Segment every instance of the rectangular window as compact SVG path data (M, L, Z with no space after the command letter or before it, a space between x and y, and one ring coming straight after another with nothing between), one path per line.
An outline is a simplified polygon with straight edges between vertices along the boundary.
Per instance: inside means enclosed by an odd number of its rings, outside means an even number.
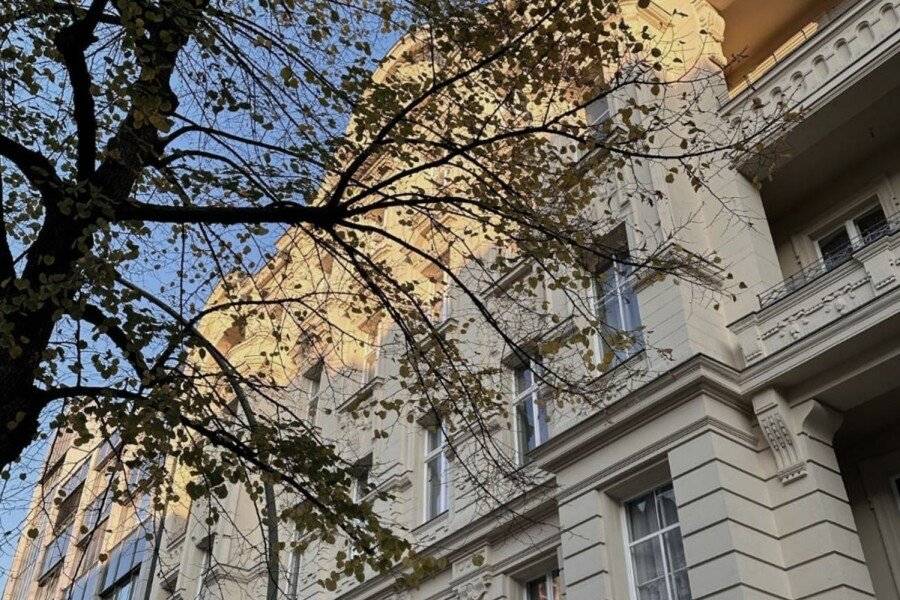
M559 600L560 596L560 592L559 569L554 569L543 576L530 581L526 585L526 600Z
M642 350L644 346L641 329L642 325L637 298L630 277L634 269L632 265L624 262L627 254L620 254L598 273L594 280L594 313L599 325L598 354L606 368L613 368Z
M368 458L369 462L358 465L357 468L353 483L353 499L357 504L361 503L369 491L369 479L371 471L371 458Z
M426 521L433 519L448 510L449 502L449 467L446 454L446 439L442 424L439 422L426 430L425 469L424 477L425 481L425 517Z
M54 538L46 548L42 564L41 573L40 577L45 577L47 574L61 563L66 555L69 545L72 533L73 523L69 522Z
M691 600L687 570L673 487L667 484L625 504L625 514L628 538L627 546L630 572L635 600Z
M540 398L540 383L536 377L539 367L536 361L532 360L526 365L521 365L515 368L513 373L516 414L516 425L520 456L523 457L530 451L547 441L549 437L548 419L545 405Z
M876 200L874 206L870 205L864 212L853 218L846 220L838 227L816 241L825 271L829 271L849 260L853 252L877 240L891 232L891 227L881 206Z

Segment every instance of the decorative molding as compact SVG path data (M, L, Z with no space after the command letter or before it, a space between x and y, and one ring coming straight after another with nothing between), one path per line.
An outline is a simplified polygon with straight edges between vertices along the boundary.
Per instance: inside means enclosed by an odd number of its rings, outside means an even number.
M458 600L483 600L487 594L492 582L490 574L482 574L482 575L469 580L455 588L453 597Z
M790 423L791 412L786 402L779 392L771 388L762 392L754 398L753 403L761 433L772 452L776 463L777 475L783 484L795 481L807 475L805 452L801 452L799 443Z
M723 68L727 63L727 59L722 48L722 44L724 40L726 24L725 20L711 4L708 0L692 0L701 32L708 38L705 42L704 48L711 61Z

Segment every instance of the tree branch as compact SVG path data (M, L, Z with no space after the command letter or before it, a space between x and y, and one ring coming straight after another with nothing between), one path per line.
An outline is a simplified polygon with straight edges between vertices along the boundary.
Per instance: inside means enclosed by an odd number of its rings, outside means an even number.
M97 125L93 95L91 90L92 78L85 59L85 51L96 39L93 33L103 14L107 0L93 0L83 17L60 31L56 36L54 41L56 49L60 52L72 86L73 100L73 112L77 133L77 156L76 161L78 177L81 181L87 180L93 173L97 154L96 142Z

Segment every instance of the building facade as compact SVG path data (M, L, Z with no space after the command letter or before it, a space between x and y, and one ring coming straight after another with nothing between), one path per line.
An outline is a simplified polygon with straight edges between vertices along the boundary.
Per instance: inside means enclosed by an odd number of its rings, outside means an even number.
M803 116L768 142L790 150L771 164L738 163L715 176L716 193L738 199L753 227L729 227L703 193L651 171L646 175L668 200L653 206L619 203L625 245L636 245L640 224L694 214L675 251L718 251L746 288L733 302L714 308L671 279L636 278L612 268L598 295L611 322L643 334L632 346L617 349L613 364L631 364L647 375L615 383L615 399L597 414L571 413L541 404L532 365L508 361L512 421L496 435L524 457L552 491L511 496L507 506L485 510L456 476L460 467L441 429L425 422L397 425L386 439L376 439L342 415L341 408L369 394L390 394L390 359L377 353L361 357L361 378L345 378L316 363L296 375L308 403L332 407L316 426L355 432L348 449L359 462L361 484L392 490L398 501L380 508L408 529L421 549L446 559L448 567L413 590L398 591L388 575L346 581L330 592L317 585L332 557L313 543L305 553L284 552L284 597L300 599L519 600L900 599L900 309L900 5L892 0L672 0L659 6L683 10L718 43L708 50L710 64L724 66L724 56L744 58L720 70L715 112L722 121L764 117L779 104L800 108ZM50 452L41 493L36 493L28 535L21 540L3 600L117 598L255 598L264 596L265 571L248 552L257 518L243 493L235 490L222 507L232 518L210 526L201 506L172 506L154 513L137 493L129 506L111 506L93 493L107 482L103 466L116 448L115 440L87 454L61 435ZM437 311L443 320L466 308L449 292ZM223 338L230 353L252 355L253 342ZM123 477L138 484L140 471ZM153 542L144 534L163 531Z

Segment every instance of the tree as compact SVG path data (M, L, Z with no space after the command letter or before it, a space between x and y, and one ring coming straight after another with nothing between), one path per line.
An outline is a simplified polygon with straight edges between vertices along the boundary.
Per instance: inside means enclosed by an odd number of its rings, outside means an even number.
M649 2L549 0L493 3L414 0L17 0L0 8L3 119L0 123L3 235L0 242L0 420L7 428L0 445L0 463L8 468L40 431L41 414L97 443L90 422L122 435L134 463L172 455L197 478L185 488L191 498L229 493L228 482L242 485L264 504L263 519L269 526L270 593L277 585L278 518L327 537L342 529L360 551L337 561L347 573L388 569L414 554L407 539L350 492L355 467L289 398L302 366L362 373L373 350L391 355L398 395L350 407L353 415L437 419L448 432L467 431L480 441L473 482L498 472L513 486L521 476L507 450L491 443L491 424L508 416L497 350L531 365L558 405L602 406L606 371L641 334L604 321L588 300L598 263L609 260L628 272L679 277L720 296L738 284L707 274L717 258L673 251L680 223L668 227L663 239L634 240L626 255L612 230L618 219L606 193L639 205L666 201L644 174L653 172L700 192L717 165L751 149L777 118L749 130L717 121L711 100L719 86L715 35L706 16L668 9L653 28L634 18ZM575 312L564 336L543 335L560 324L546 291L569 300ZM445 297L469 307L448 324L434 317ZM164 468L154 471L161 505L171 500ZM297 496L289 509L273 497L274 489ZM231 350L252 341L254 361ZM596 335L604 339L605 354L591 344ZM685 44L683 30L701 31Z

